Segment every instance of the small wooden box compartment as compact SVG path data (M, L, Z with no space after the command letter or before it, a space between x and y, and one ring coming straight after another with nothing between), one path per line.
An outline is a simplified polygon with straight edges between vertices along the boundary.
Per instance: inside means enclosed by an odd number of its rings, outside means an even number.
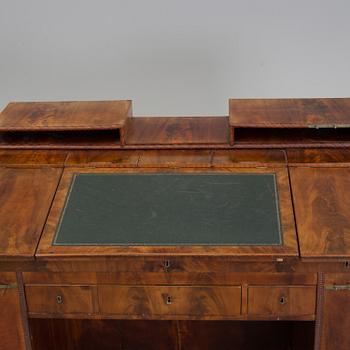
M229 117L230 133L230 144L236 147L250 148L267 147L271 148L278 147L319 147L350 146L350 128L348 111L350 107L350 99L346 98L326 99L315 99L231 99L229 105L230 113Z
M78 102L74 101L62 102L20 102L8 104L0 115L0 148L34 148L67 149L117 147L125 144L125 131L127 120L132 114L132 103L128 99L118 101L90 101Z
M316 308L316 286L250 286L248 289L248 315L263 316L273 315L283 317L311 316L315 314Z
M98 287L99 303L101 314L107 314L119 316L134 316L146 318L150 318L158 316L176 316L188 317L199 316L203 317L208 316L223 318L232 316L239 315L241 311L241 287L239 286L178 286L127 286L106 285Z
M28 312L35 314L55 314L59 315L66 314L92 314L97 310L94 310L94 299L92 291L94 287L88 286L68 286L28 285L25 289Z

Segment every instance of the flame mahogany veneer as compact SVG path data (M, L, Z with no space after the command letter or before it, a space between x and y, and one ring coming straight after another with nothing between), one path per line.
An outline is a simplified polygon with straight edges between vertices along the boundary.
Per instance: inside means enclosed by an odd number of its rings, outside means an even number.
M169 349L180 350L195 349L348 350L350 340L350 99L277 99L232 100L229 105L229 116L213 117L133 117L131 101L9 103L0 116L0 350L78 349ZM231 175L274 174L282 241L273 245L173 245L53 245L71 189L71 182L76 173L83 174L224 174L233 179ZM194 191L186 187L172 196L180 195L185 190L189 203L210 194L215 207L228 204L220 202L201 185ZM202 219L219 235L226 219L214 224L209 215ZM86 220L83 208L73 207L77 220ZM117 214L110 208L108 213L99 208L102 220ZM241 200L225 197L232 207L243 205ZM232 234L241 229L239 224L232 223ZM149 220L157 220L157 214L145 207L151 214ZM256 203L260 203L259 190L255 190ZM109 201L105 194L98 202Z

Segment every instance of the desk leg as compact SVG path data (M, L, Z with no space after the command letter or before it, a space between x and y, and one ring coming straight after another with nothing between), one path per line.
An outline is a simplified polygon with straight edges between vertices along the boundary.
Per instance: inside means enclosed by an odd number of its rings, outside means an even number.
M331 274L325 276L325 283L323 293L323 307L322 313L323 315L320 327L321 330L319 340L320 338L320 350L346 350L350 349L350 273L346 274Z
M24 314L22 318L22 311L20 299L20 291L17 277L15 272L1 272L0 275L0 346L1 349L12 350L30 350L30 345L29 336L26 340L24 328Z

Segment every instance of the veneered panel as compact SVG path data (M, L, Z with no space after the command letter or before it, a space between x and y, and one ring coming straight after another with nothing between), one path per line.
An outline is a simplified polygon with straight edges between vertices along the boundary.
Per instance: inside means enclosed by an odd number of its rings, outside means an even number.
M350 106L350 98L317 98L313 99L230 99L230 114L229 121L231 126L248 127L307 127L316 125L341 126L350 126L350 120L349 116Z
M128 145L177 145L182 144L186 145L193 144L228 144L228 117L183 117L179 118L171 117L138 117L136 118L131 118L128 124L126 143Z
M4 286L0 290L0 349L13 350L26 350L22 323L18 291L17 286L16 273L2 272L0 275L0 285Z
M33 257L57 186L62 169L45 167L36 169L0 168L0 258L28 258Z
M0 130L5 131L16 131L57 130L85 130L92 129L96 130L120 128L124 126L127 117L131 115L131 101L125 100L123 101L79 101L57 102L17 102L8 104L6 108L0 113Z
M301 254L302 258L350 258L350 168L338 168L294 167L290 169L292 190L294 202L296 222Z

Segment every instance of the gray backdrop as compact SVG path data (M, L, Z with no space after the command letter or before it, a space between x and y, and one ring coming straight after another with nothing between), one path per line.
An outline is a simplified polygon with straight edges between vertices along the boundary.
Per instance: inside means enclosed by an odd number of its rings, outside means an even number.
M350 0L344 0L250 0L173 0L95 0L0 0L0 110L11 100L133 99L135 115L226 115L228 108L227 101L228 97L340 97L349 96L350 70Z

